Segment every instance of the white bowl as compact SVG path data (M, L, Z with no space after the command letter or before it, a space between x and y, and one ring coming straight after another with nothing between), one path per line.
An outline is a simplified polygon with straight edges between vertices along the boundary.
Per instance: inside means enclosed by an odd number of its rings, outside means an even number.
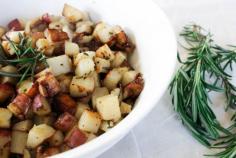
M11 19L19 17L32 18L40 15L46 12L53 14L61 14L64 2L88 12L93 20L97 21L102 20L110 24L118 25L122 26L135 41L137 53L135 53L132 59L132 63L135 68L140 69L144 76L145 82L145 87L136 104L134 109L127 117L111 130L88 143L67 152L55 156L52 158L81 158L96 157L116 143L132 129L142 118L148 114L155 105L166 89L171 77L174 68L177 48L174 33L166 17L158 6L150 0L19 0L1 0L0 19L0 24L7 24ZM149 130L156 130L154 129L146 129Z

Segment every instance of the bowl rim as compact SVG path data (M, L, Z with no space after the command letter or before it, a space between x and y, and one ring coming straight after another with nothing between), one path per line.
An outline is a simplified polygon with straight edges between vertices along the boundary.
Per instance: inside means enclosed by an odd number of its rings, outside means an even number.
M163 82L163 87L165 87L161 95L155 95L152 100L150 105L147 106L145 110L141 113L139 113L135 107L131 112L128 116L127 116L113 128L103 134L99 136L94 140L93 140L73 149L71 149L62 153L60 153L54 156L51 156L51 158L63 158L67 157L74 158L78 158L78 155L74 154L75 153L79 153L79 156L83 157L99 148L104 145L113 142L113 144L102 151L101 153L112 146L122 138L148 114L155 106L164 93L167 88L172 76L175 69L176 63L176 54L173 54L168 60L168 70L164 70L169 72L167 73L166 74L166 80L164 84ZM146 2L144 3L149 3L149 5L153 5L164 20L166 21L169 32L170 30L171 36L171 40L174 41L172 51L176 51L177 53L177 44L175 34L171 24L166 15L158 5L157 3L152 0L142 0ZM128 124L127 124L129 120L133 120ZM141 99L142 95L141 93L140 97Z

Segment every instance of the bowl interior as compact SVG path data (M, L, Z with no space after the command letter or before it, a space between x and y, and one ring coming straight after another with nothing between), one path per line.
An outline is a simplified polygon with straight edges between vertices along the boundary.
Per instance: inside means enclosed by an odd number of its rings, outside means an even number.
M88 157L95 156L99 154L116 142L123 136L152 109L165 90L170 80L173 69L174 69L176 53L176 44L174 34L167 19L159 7L150 0L141 0L137 1L133 0L66 0L49 0L45 1L39 0L11 0L7 1L2 1L2 8L0 11L0 25L6 25L11 19L18 18L28 19L36 17L46 12L57 15L61 14L64 3L67 3L80 9L88 12L91 18L96 21L104 21L112 25L120 25L125 29L135 42L136 46L136 53L132 56L131 61L132 65L143 73L145 82L145 87L135 106L134 110L122 121L115 127L108 132L88 143L70 151L60 154L54 157L65 157L69 158Z

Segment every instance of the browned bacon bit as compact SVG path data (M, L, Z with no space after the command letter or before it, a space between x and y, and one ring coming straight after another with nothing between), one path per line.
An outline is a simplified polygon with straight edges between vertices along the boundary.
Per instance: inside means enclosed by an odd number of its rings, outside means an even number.
M46 35L50 41L51 40L53 42L58 42L68 40L69 38L66 32L61 31L54 29L47 29Z
M67 145L72 148L74 148L83 144L87 141L87 138L85 134L80 130L76 127L72 129L67 135L64 140Z
M56 128L64 132L68 131L75 125L77 121L75 117L69 113L68 112L64 112L66 113L61 114L58 118L54 125L55 127Z
M57 95L55 99L56 99L56 103L58 107L59 106L60 111L67 112L71 113L69 114L74 114L76 109L77 104L76 103L73 98L69 95L64 93L59 93L61 94Z
M144 84L143 78L142 78L140 74L138 75L137 75L136 79L130 83L125 86L124 89L124 96L122 97L127 98L134 98L138 97L142 90L143 90Z
M13 86L7 83L3 83L5 84L0 84L0 103L1 103L12 97L14 97L15 93Z
M23 117L24 119L24 116L28 111L30 107L32 102L30 98L30 97L23 93L22 94L18 94L15 99L14 99L12 103L10 103L7 107L15 116L22 119Z
M124 31L122 31L116 34L116 41L115 45L117 48L122 50L128 53L132 53L134 51L135 47L135 46L130 40L127 36Z
M8 26L9 30L16 31L24 30L23 29L23 27L21 23L18 19L16 19L12 20L9 24L8 22Z
M51 23L51 19L48 13L44 13L46 14L42 15L42 21L48 24Z

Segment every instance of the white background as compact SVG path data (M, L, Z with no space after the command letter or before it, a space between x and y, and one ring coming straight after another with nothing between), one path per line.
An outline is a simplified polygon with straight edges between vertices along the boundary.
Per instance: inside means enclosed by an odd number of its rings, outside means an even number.
M117 144L98 158L201 158L204 153L209 153L209 150L202 146L194 140L182 125L175 113L173 111L168 94L166 93L153 110L148 116L133 129L133 131ZM192 22L203 26L208 29L214 34L214 38L216 42L223 45L228 44L236 44L236 0L155 0L167 15L171 22L178 38L178 34L182 27L183 26ZM214 108L221 117L221 122L225 123L229 116L222 111L217 111L218 109L222 109L224 97L217 95L215 102L216 104ZM145 5L143 10L145 12Z

